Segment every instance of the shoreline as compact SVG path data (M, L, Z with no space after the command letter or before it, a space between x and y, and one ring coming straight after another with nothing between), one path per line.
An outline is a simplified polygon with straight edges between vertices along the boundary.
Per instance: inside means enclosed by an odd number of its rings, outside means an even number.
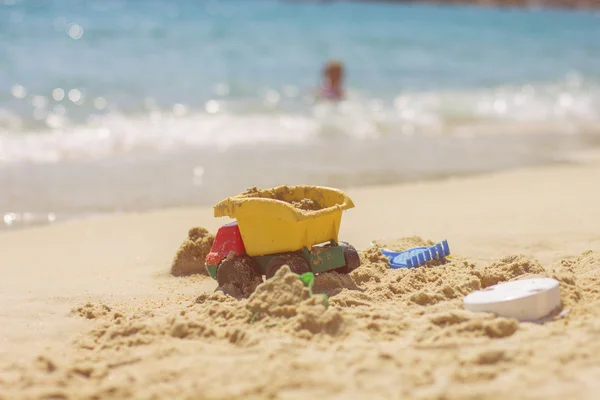
M53 213L47 213L54 216L52 221L45 221L41 218L26 224L22 224L23 215L31 213L23 213L16 215L16 219L14 225L0 224L0 234L7 232L11 232L48 227L78 222L89 221L106 218L136 215L150 215L188 210L212 210L212 205L204 204L195 205L189 204L177 205L135 210L121 211L109 211L85 214L77 214L65 216L57 216ZM377 183L360 185L355 185L337 188L349 192L357 191L382 190L399 187L417 185L423 183L435 184L460 179L480 178L504 173L530 169L532 166L523 165L521 166L513 166L498 170L488 171L467 172L460 174L439 175L428 177L416 178L401 182ZM555 160L540 165L536 165L532 168L540 168L552 166L569 165L569 160ZM45 214L37 214L39 218ZM233 196L238 193L232 193Z
M76 203L72 204L74 210L55 209L33 212L8 208L0 213L6 220L0 220L0 232L11 232L46 226L52 226L75 221L93 220L99 218L131 214L165 212L179 209L210 208L224 197L236 194L236 189L240 192L247 188L231 187L227 190L208 191L203 194L201 190L195 193L206 197L195 204L191 203L192 196L189 188L183 189L184 197L174 200L174 204L159 205L160 200L155 204L138 205L136 210L133 203L135 193L130 193L123 207L106 203L100 211L79 209ZM574 148L565 150L561 155L553 154L539 155L536 159L526 160L526 155L521 155L522 159L515 161L509 161L503 166L499 161L497 164L478 168L472 166L446 172L432 172L422 171L414 176L399 177L392 173L390 178L377 178L380 182L371 182L371 177L362 182L353 183L343 176L323 176L310 179L312 185L337 187L343 190L377 189L381 188L410 186L422 183L440 183L450 180L476 178L516 171L571 164L571 159L583 151ZM118 177L114 177L117 181L112 186L104 184L100 192L105 193L116 190L123 186ZM265 188L286 184L287 180L277 177L261 187ZM588 145L595 149L600 148L595 136L590 136ZM37 171L34 176L46 169L44 165L32 165L31 169ZM295 176L290 184L302 184L301 176ZM91 179L85 179L78 182L84 187ZM179 180L185 168L179 168L177 176ZM27 184L34 185L37 178ZM52 198L52 203L57 203L57 198ZM86 195L86 202L92 198ZM188 169L193 169L189 162ZM7 223L6 218L13 219ZM449 163L449 159L441 162ZM496 157L490 153L490 157ZM436 168L442 169L442 165Z
M418 233L404 228L396 232L384 223L385 211L394 208L395 199L399 199L404 206L418 210L418 216L425 216L421 204L420 196L424 197L423 201L432 204L437 203L427 196L439 191L447 198L439 201L436 208L432 211L431 218L436 219L456 205L463 207L466 197L454 191L466 190L468 192L476 189L477 193L488 197L514 182L518 183L517 187L529 192L539 185L549 197L539 199L546 201L551 195L569 198L565 185L573 185L585 190L587 186L579 182L559 179L553 184L553 174L568 176L578 170L586 172L586 176L593 176L595 170L600 170L600 150L572 152L562 160L547 164L515 167L503 170L397 183L353 186L343 189L353 199L356 205L355 209L349 210L344 220L356 220L349 223L345 221L340 232L350 234L351 239L361 242L364 248L375 237L367 240L369 233L379 232L382 239L409 236ZM156 224L170 227L170 233L177 229L181 234L169 242L173 245L184 239L188 228L200 225L214 231L223 224L227 223L226 218L213 218L212 206L206 205L195 206L186 205L146 210L96 214L81 218L71 219L44 224L0 230L0 240L12 240L32 234L41 235L73 230L98 229L103 233L113 224L130 226L135 229L142 225ZM370 215L373 222L367 225L370 229L366 232L349 229L347 225L357 222L362 222ZM408 215L413 227L419 226L419 221L415 219L415 215ZM376 207L370 212L364 208L374 203L380 203L382 207ZM440 231L427 229L422 233L426 236ZM506 196L511 206L516 206L515 199ZM533 211L535 204L528 204L529 211ZM468 213L468 208L461 208L461 212ZM533 193L538 198L539 194Z

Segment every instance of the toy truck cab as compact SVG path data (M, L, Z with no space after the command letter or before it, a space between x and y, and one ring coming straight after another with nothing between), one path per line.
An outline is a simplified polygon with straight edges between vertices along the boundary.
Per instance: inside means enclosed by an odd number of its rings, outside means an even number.
M210 252L206 258L206 264L208 273L213 279L217 279L217 269L220 263L228 256L241 256L246 254L246 251L238 225L237 221L234 221L219 228L216 235Z

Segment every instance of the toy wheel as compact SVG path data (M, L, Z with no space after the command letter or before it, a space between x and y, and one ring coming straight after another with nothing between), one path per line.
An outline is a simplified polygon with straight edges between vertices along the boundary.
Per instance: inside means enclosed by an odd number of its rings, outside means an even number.
M340 273L347 274L358 268L361 264L359 255L357 251L353 246L348 243L344 242L340 242L339 246L343 248L344 257L346 265L335 270Z
M302 274L310 271L310 267L308 262L301 256L297 254L292 253L279 256L273 259L267 264L266 271L266 278L268 279L274 276L277 271L284 265L288 265L291 271L297 274Z
M235 294L239 293L239 296L248 297L253 293L257 286L263 282L262 277L258 270L256 263L253 259L248 256L243 256L226 259L219 265L217 272L217 281L219 286L218 290L231 294L237 297Z

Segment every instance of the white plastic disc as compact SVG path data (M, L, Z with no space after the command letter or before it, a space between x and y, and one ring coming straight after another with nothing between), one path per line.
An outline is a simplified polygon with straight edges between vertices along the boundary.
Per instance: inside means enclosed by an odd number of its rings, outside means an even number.
M561 306L560 290L558 281L550 278L533 278L502 283L471 293L464 298L464 305L465 309L476 312L490 312L502 317L513 318L523 321L533 321L542 319Z

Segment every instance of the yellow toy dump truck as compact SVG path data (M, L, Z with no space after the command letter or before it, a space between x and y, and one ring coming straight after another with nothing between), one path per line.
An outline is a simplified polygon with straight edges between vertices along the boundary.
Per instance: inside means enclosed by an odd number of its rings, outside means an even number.
M319 273L330 271L348 273L360 266L360 258L355 248L346 242L338 242L338 236L343 210L354 207L352 200L342 191L326 187L308 186L282 186L265 190L251 189L240 195L227 198L214 206L214 217L227 216L236 220L223 226L218 230L210 252L206 258L206 267L211 277L217 280L220 288L229 283L248 296L261 281L263 274L268 280L282 265L288 265L293 272L300 274L308 272Z

